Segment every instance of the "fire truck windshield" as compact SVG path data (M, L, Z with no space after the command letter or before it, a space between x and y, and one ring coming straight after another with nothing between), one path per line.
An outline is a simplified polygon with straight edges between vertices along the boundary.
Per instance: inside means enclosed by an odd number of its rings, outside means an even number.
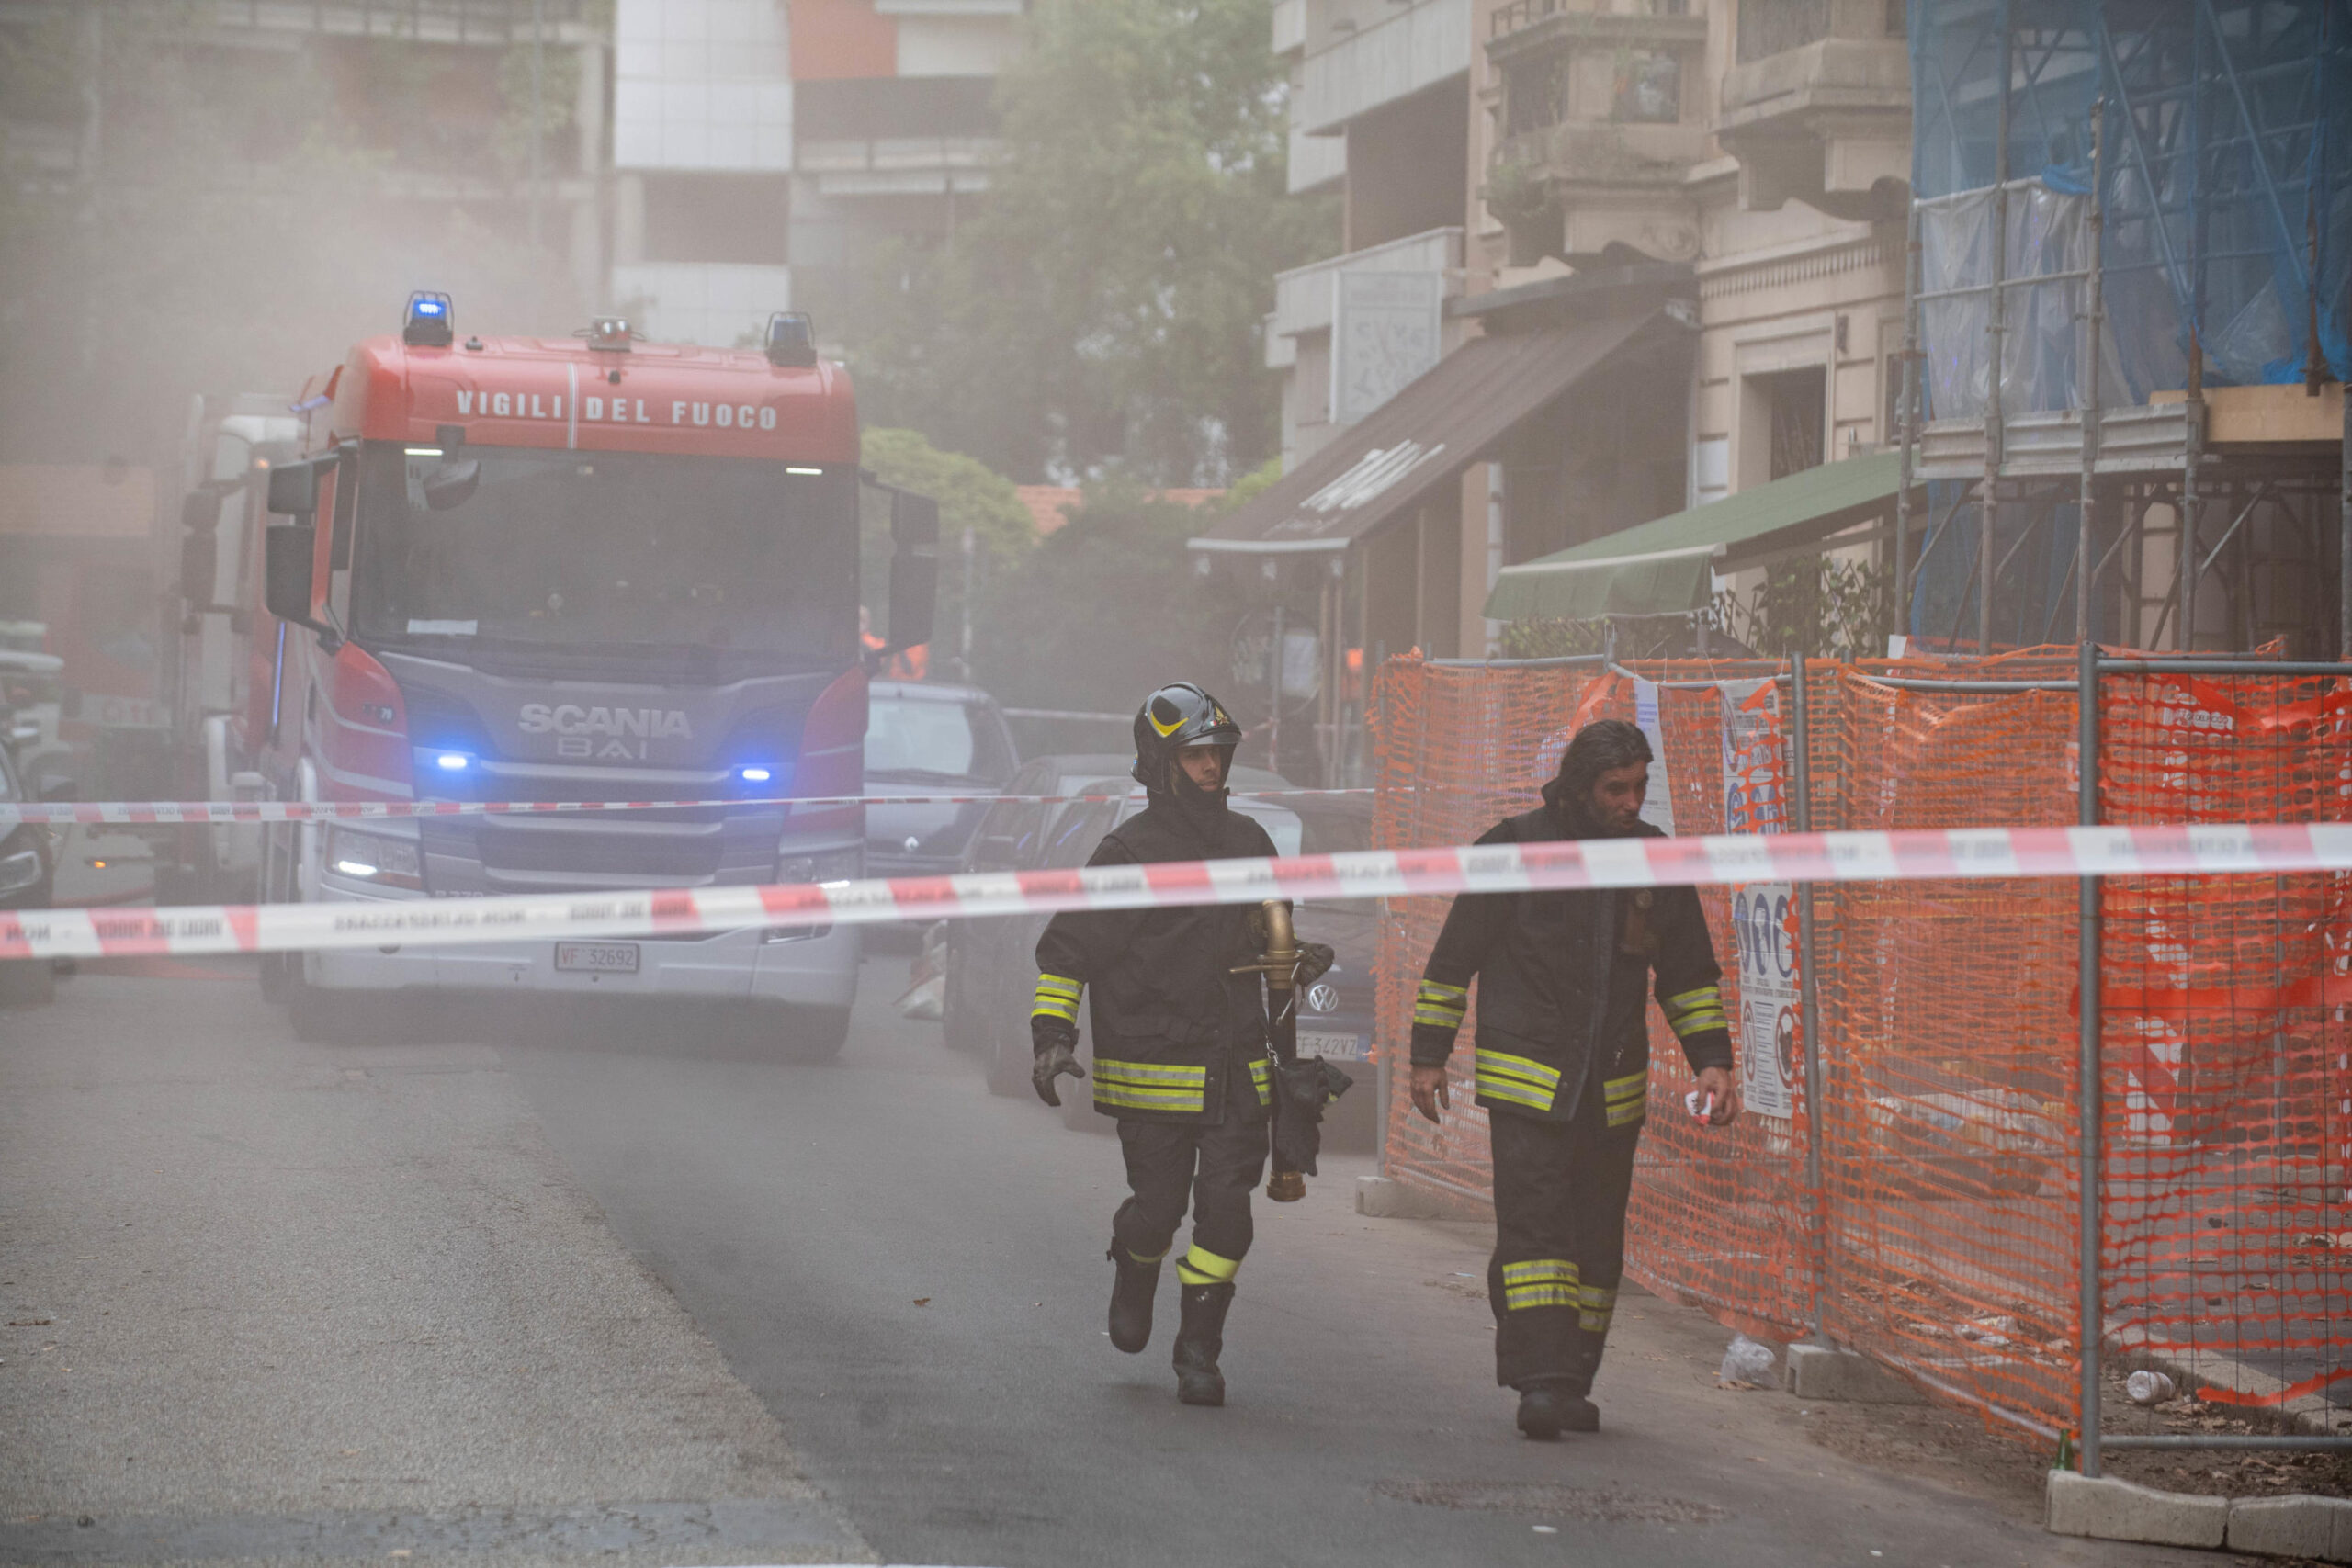
M446 457L371 442L363 449L351 587L352 635L364 646L418 644L461 657L469 646L537 653L684 652L726 671L846 663L854 657L857 586L856 480L854 470L790 473L781 462L471 446Z

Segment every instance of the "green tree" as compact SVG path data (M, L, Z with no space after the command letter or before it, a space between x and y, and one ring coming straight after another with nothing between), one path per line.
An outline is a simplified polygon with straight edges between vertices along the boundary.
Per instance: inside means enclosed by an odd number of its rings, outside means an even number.
M862 435L862 464L882 482L935 499L941 510L940 573L933 671L942 676L951 672L944 660L957 651L967 599L961 541L967 528L974 535L973 581L983 588L1016 568L1038 543L1035 520L1011 481L974 458L939 449L919 432L902 429L866 429ZM861 575L865 601L882 622L893 544L880 516L868 517L861 539ZM976 617L985 613L985 601L972 606Z
M1185 541L1202 528L1202 515L1192 508L1151 497L1130 479L1089 487L1069 521L1019 561L986 592L976 649L978 669L1000 700L1017 705L1105 711L1131 710L1154 685L1173 679L1193 679L1216 686L1226 657L1225 632L1230 615L1216 609L1188 567Z
M862 270L869 284L848 304L848 336L868 408L1024 479L1125 468L1149 484L1219 484L1261 464L1276 448L1277 389L1263 366L1260 330L1278 270L1330 252L1337 243L1336 202L1286 195L1284 73L1267 47L1270 0L1044 0L1032 10L1025 51L999 85L1005 152L976 218L938 248L888 247Z

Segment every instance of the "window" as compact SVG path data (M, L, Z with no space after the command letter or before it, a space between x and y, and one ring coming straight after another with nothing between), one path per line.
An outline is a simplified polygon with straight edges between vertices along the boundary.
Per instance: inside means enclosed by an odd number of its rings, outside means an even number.
M1736 54L1739 63L1747 63L1821 40L1829 35L1831 0L1738 0Z
M1762 383L1769 423L1769 479L1776 480L1820 465L1825 458L1826 370L1819 367L1750 378Z
M983 712L960 702L876 695L870 701L865 766L867 776L997 780L1012 765L998 730Z
M1679 120L1679 60L1673 54L1660 52L1631 52L1619 56L1613 92L1613 118L1622 123L1671 123Z

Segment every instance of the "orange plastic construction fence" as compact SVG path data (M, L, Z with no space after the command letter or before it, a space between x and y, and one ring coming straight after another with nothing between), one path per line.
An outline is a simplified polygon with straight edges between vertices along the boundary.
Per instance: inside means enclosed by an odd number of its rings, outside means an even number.
M1777 884L1704 889L1749 1111L1727 1131L1655 1114L1645 1132L1630 1221L1629 1270L1648 1288L1703 1305L1730 1326L1785 1340L1822 1327L1834 1338L2042 1438L2078 1426L2078 893L2073 881L1828 884L1815 889L1815 944L1823 1104L1816 1119L1805 1098L1794 890ZM2352 923L2344 877L2112 880L2103 889L2101 1275L2107 1343L2184 1369L2208 1398L2311 1409L2352 1393L2352 1365L2338 1367L2339 1325L2352 1322L2352 1213L2346 1213ZM1640 721L1659 752L1651 810L1677 834L1793 829L1792 693L1785 662L1663 662L1613 674L1590 667L1441 666L1404 658L1380 672L1375 839L1384 848L1464 841L1534 803L1575 727L1600 716ZM2073 682L2072 649L2030 649L1989 660L1808 664L1809 821L1815 829L2060 825L2078 819L2077 694L2070 689L1977 693L1896 688L1881 676ZM2116 822L2341 819L2352 813L2352 681L2265 676L2256 668L2221 679L2110 675L2101 682L2100 808ZM1468 1050L1456 1052L1456 1111L1442 1128L1412 1116L1402 1079L1413 988L1448 905L1431 897L1394 901L1383 928L1378 1032L1392 1084L1385 1156L1393 1179L1435 1191L1483 1197L1491 1181L1485 1115L1469 1106ZM1654 1009L1651 1106L1679 1106L1690 1073ZM1819 1136L1821 1184L1808 1182L1808 1147Z

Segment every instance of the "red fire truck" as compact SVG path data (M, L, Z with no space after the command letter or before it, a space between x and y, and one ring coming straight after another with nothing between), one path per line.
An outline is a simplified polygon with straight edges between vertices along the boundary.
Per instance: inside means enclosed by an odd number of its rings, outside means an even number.
M279 828L264 843L259 882L267 901L401 899L559 890L836 880L861 874L862 807L760 805L782 797L859 795L871 654L859 637L860 509L885 506L895 544L887 598L892 648L927 641L935 587L936 502L863 481L854 395L844 370L819 358L807 316L775 315L764 352L648 344L610 319L572 340L458 335L446 296L417 294L400 334L365 341L296 404L306 423L300 457L268 468L258 602L246 618L244 706L230 717L227 774L257 773L262 794L301 800L695 800L741 803L660 812L471 816ZM277 955L265 961L264 984L306 1033L341 1032L366 994L411 989L652 995L726 1003L788 1055L831 1055L844 1040L859 962L859 933L846 928Z

